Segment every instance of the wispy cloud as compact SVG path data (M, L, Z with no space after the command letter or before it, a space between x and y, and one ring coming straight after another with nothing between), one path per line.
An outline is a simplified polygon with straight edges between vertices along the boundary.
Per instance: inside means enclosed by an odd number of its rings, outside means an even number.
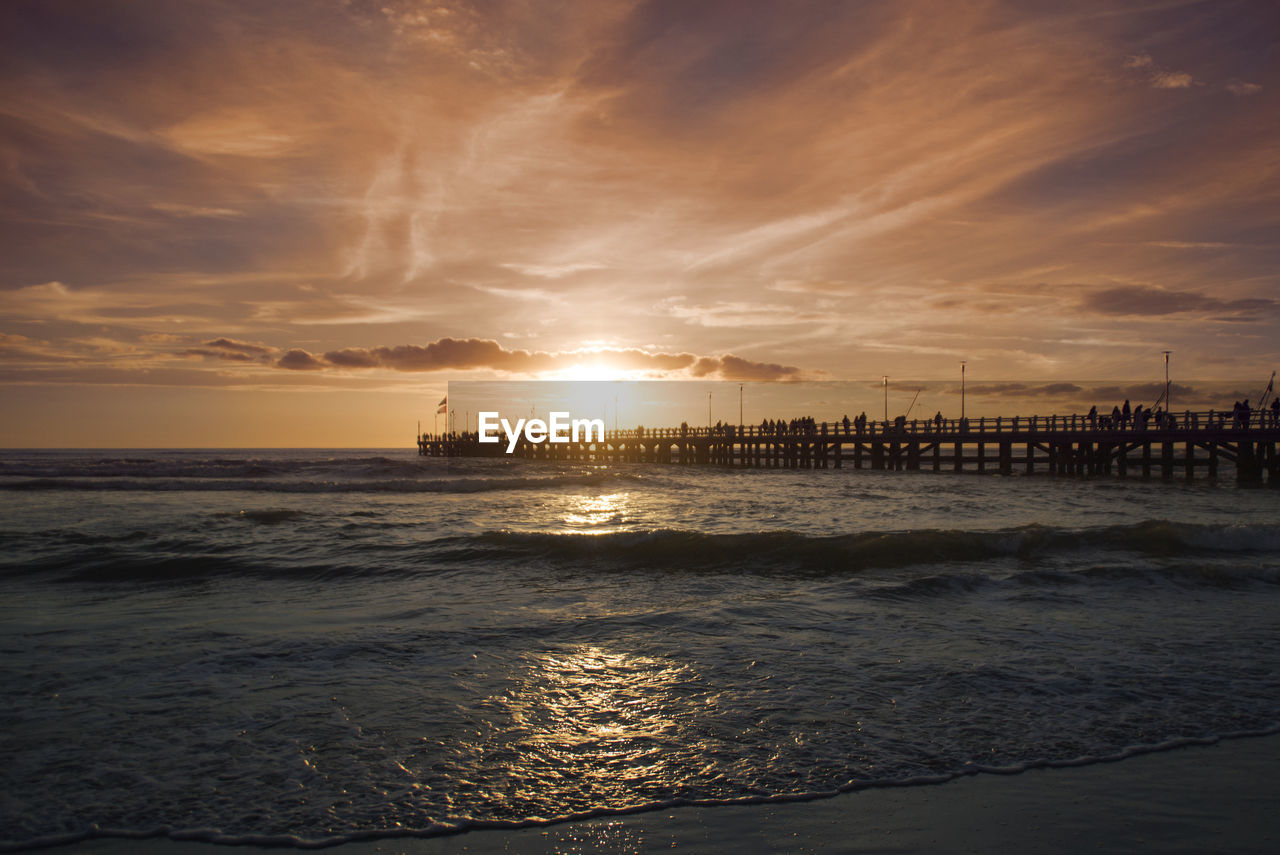
M1158 89L1180 89L1189 87L1194 83L1192 75L1186 72L1167 69L1157 64L1151 55L1145 53L1127 56L1123 63L1124 68L1134 70L1141 70L1146 76L1151 87Z
M1263 87L1259 84L1247 82L1237 79L1232 79L1226 85L1226 89L1233 94L1240 96L1256 95L1262 91Z
M1181 89L1190 87L1194 81L1190 73L1182 72L1161 71L1152 75L1151 84L1154 88L1163 89Z
M1131 316L1153 316L1189 313L1204 315L1227 313L1260 319L1280 309L1280 301L1268 298L1223 299L1192 291L1169 291L1155 286L1131 285L1100 289L1085 295L1081 302L1084 309L1105 314Z

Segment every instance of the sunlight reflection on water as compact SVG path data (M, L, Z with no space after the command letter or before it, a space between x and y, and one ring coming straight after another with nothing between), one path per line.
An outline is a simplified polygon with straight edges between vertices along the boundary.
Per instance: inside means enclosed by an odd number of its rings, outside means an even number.
M713 702L693 668L689 664L626 653L593 645L581 645L570 649L530 657L517 677L518 685L503 696L491 698L491 712L509 720L508 744L518 750L517 768L511 770L516 777L554 788L562 788L576 801L586 789L613 801L640 786L656 789L679 781L690 755L698 753L697 739L690 741L689 728Z
M590 529L592 533L605 533L616 530L627 522L630 494L625 492L598 495L582 494L565 497L568 501L561 514L564 527L568 530Z

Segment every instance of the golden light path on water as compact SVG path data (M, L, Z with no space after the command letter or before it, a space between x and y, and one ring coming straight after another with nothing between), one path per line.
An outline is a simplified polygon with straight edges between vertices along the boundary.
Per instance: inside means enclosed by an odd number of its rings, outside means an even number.
M493 758L500 754L505 767L502 781L477 782L495 804L526 805L557 803L567 812L582 804L625 806L668 799L693 777L720 775L706 770L708 720L718 717L719 698L691 662L678 655L644 654L629 649L624 637L567 644L552 642L539 651L528 651L510 670L506 690L489 696L482 705L488 735L472 748ZM626 531L640 518L650 518L638 493L622 491L601 494L575 493L546 497L540 510L551 523L545 531L596 543L596 536ZM562 615L584 611L619 619L633 619L637 603L605 605L593 592L577 591L574 603L562 603Z
M509 723L506 735L510 764L505 781L538 792L541 797L562 792L568 805L577 802L582 793L590 793L594 804L632 805L641 794L655 795L677 789L680 781L689 775L689 763L702 752L690 738L699 728L690 728L715 707L691 664L629 653L599 645L578 646L528 657L512 690L490 699L491 711L502 712ZM521 793L493 793L498 799L520 801Z
M567 503L561 513L562 522L567 530L580 532L584 529L589 529L591 533L602 534L617 530L616 527L627 521L628 515L630 493L620 492L603 495L577 495L566 497Z

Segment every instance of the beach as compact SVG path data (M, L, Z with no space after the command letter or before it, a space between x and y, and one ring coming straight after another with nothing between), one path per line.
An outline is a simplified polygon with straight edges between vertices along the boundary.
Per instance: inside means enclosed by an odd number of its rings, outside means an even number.
M1196 852L1271 853L1280 842L1280 828L1273 810L1280 797L1280 779L1273 773L1280 760L1280 735L1222 741L1208 746L1191 746L1078 768L1033 770L1014 776L981 775L962 778L940 785L873 789L805 802L705 808L690 807L592 819L512 831L477 831L429 839L350 843L333 850L348 855L407 853L411 855L450 855L460 853L724 852L976 853L998 851L1075 852ZM216 845L165 840L96 840L79 844L77 850L98 853L214 853L226 850ZM245 851L280 851L246 846Z

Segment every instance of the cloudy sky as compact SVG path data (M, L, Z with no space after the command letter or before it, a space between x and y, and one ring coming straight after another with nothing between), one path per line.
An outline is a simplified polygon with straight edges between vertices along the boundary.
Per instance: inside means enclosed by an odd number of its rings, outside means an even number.
M1280 6L1273 2L932 2L417 0L166 0L92 3L8 0L0 8L0 429L0 445L402 445L454 379L655 377L702 380L953 378L964 359L971 382L1156 381L1168 349L1177 378L1262 384L1280 361Z

